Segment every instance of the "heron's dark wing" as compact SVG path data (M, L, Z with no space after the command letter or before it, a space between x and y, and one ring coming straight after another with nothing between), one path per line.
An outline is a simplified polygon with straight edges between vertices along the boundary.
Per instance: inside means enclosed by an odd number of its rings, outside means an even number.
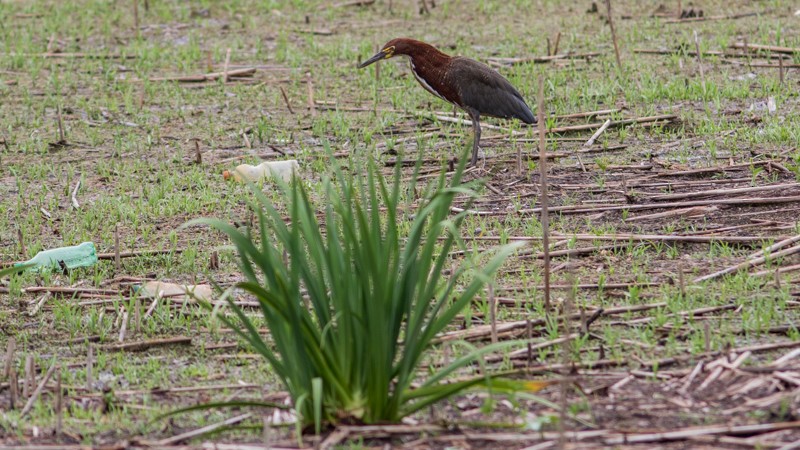
M529 124L535 123L536 119L520 93L512 86L510 82L497 72L485 64L464 57L456 57L452 61L447 74L448 81L458 86L460 100L464 107L474 109L482 115L492 116L502 118L515 118Z

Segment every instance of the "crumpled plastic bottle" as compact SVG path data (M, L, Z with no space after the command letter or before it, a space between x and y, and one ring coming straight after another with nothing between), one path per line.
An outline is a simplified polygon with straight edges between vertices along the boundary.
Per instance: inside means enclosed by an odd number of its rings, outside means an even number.
M232 178L238 182L249 181L256 182L264 178L278 178L286 182L290 181L293 173L299 168L298 160L287 160L283 161L266 161L256 166L248 164L242 164L236 167L233 172L227 171L223 171L223 176L226 180Z

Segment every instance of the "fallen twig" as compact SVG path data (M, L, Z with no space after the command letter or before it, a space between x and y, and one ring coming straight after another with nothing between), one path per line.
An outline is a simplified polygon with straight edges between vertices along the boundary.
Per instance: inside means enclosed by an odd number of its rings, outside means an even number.
M666 49L648 49L638 48L633 50L634 53L645 54L664 55L685 54L688 56L696 56L696 52L688 50L684 48ZM733 52L726 52L710 50L702 52L702 56L718 56L739 57L744 55Z
M80 179L79 179L76 184L74 189L72 190L71 197L71 201L73 208L78 209L80 208L80 204L78 202L77 197L77 193L81 183Z
M3 374L3 378L8 379L11 375L12 369L16 370L13 365L15 355L16 347L16 340L14 336L9 336L7 344L7 348L5 357Z
M121 310L122 310L119 336L118 340L121 346L124 341L126 336L128 322L129 320L129 315L127 311L122 306ZM138 303L136 306L138 307Z
M762 256L766 253L771 253L784 247L795 243L800 241L800 235L797 235L780 241L765 249L763 249L750 255L749 258L752 259L757 258Z
M554 251L549 251L549 257L576 256L586 254L592 254L598 252L617 249L628 245L627 241L622 243L597 247L577 248ZM546 253L542 252L535 254L535 258L540 259L544 259Z
M739 205L737 206L779 204L800 202L800 196L790 196L786 197L757 197L686 201L680 202L637 204L617 203L606 205L569 205L548 207L551 212L557 212L563 215L572 214L595 213L613 211L635 211L655 209L683 208L714 205ZM495 210L485 211L472 209L468 210L457 207L450 207L453 212L460 213L465 211L469 214L480 216L502 216L512 214L524 215L540 213L542 208L538 207L515 210Z
M772 270L765 270L753 273L752 276L757 277L761 277L773 275L779 275L781 274L800 270L800 264L793 265L782 267Z
M653 442L664 442L689 439L700 436L715 435L725 434L726 435L752 435L781 430L800 428L800 421L791 422L773 423L749 425L732 426L728 425L720 425L701 427L692 427L673 431L652 433L626 433L613 437L609 436L604 439L605 443L611 445L629 444Z
M178 336L170 338L150 340L148 341L134 342L105 346L101 348L107 351L124 351L137 352L147 350L151 348L170 345L190 345L193 340L189 337Z
M611 127L634 124L642 124L652 122L668 121L669 122L677 120L678 116L674 114L665 114L663 115L649 116L629 119L625 119L611 122L608 126ZM547 133L560 133L578 131L583 131L598 128L603 126L605 122L601 123L596 123L581 125L558 127L548 129Z
M155 82L164 81L171 81L193 83L208 81L213 81L226 76L227 75L228 79L235 77L252 77L258 69L251 67L239 69L208 73L199 75L198 75L163 77L157 77L149 78L149 81ZM132 80L136 82L140 80Z
M54 52L47 52L43 53L7 53L1 55L10 57L17 56L31 58L74 58L97 59L133 59L137 57L134 55L105 54L74 53L64 52L66 53Z
M481 325L472 327L468 329L449 332L440 335L434 339L434 343L439 343L456 340L476 340L491 335L491 325ZM496 328L498 333L502 333L514 330L523 329L530 326L541 326L547 323L546 319L542 318L533 320L522 320L497 324ZM600 315L612 315L644 311L660 308L667 306L665 302L658 303L605 309ZM570 320L579 320L582 314L578 313L574 313L567 318ZM571 288L574 286L570 285L567 287Z
M324 28L308 29L297 28L293 30L294 32L308 34L324 36L334 35L334 30Z
M664 171L654 175L657 177L675 177L680 176L695 175L733 170L750 168L756 166L762 166L776 163L772 160L765 160L761 161L756 161L745 163L722 166L709 167L703 168L685 170L675 171Z
M441 426L433 424L421 424L417 425L375 425L339 427L339 429L346 429L351 436L359 436L365 438L384 438L392 435L403 434L432 433L440 432L444 429Z
M759 13L751 12L753 13L746 13L731 15L721 15L713 16L695 17L675 19L667 19L662 22L668 24L684 23L704 21L729 20L744 18L754 16Z
M30 317L35 316L43 306L48 299L52 294L49 292L47 292L37 301L34 307L28 314Z
M557 60L570 59L591 59L591 58L602 55L598 52L592 52L588 53L569 53L547 56L534 57L516 58L488 58L487 61L490 65L500 66L505 65L510 65L526 63L545 63Z
M59 135L59 139L58 144L63 145L67 145L66 136L65 129L64 129L62 116L60 103L58 103L56 108L57 114L57 120Z
M778 64L763 63L753 62L744 62L724 59L720 61L726 64L741 66L753 67L760 68L775 68L781 70L781 68L785 69L794 68L800 68L800 64L783 62L781 65L780 61Z
M331 8L354 7L359 7L370 6L374 4L376 0L350 0L352 1L347 1L334 4L329 6L324 4L320 5L319 9L326 8Z
M319 445L319 450L327 450L334 447L338 445L347 438L350 434L350 430L346 427L341 427L336 429L327 436Z
M730 198L711 200L700 200L680 202L641 204L618 204L594 206L582 205L574 205L555 207L550 207L550 211L557 211L562 214L571 214L597 212L626 210L631 211L652 209L681 208L696 206L719 205L736 205L740 206L749 205L762 205L800 202L800 196L789 196L787 197L760 197L738 198ZM535 214L539 212L541 208L531 208L515 211L519 214ZM482 214L485 215L500 215L499 214ZM501 214L508 214L508 212L504 212Z
M253 416L253 413L246 413L220 422L203 427L168 438L163 439L157 442L160 445L171 445L192 438L203 435L221 428L229 426L243 421Z
M623 68L621 60L617 37L613 19L612 11L612 7L611 0L606 0L607 16L608 23L610 27L617 65L618 70L622 70Z
M227 83L228 82L229 72L229 68L231 53L231 48L227 48L226 53L222 74L222 79L223 83Z
M755 50L760 50L773 52L778 53L791 54L800 53L800 48L786 47L768 45L745 43L747 42L738 42L730 45L732 48L736 48L748 50L750 49Z
M592 146L597 138L609 127L611 123L611 119L607 119L603 124L590 138L584 145L584 147L588 147Z
M624 222L628 222L646 220L659 219L671 217L694 218L704 217L708 214L716 211L720 209L715 206L696 206L692 207L676 209L658 213L640 215L626 218Z
M121 294L121 290L111 289L104 289L81 287L51 286L33 286L22 289L22 293L33 293L44 292L53 294L74 295L78 294L99 295L117 296ZM0 293L5 293L4 291L0 290Z
M695 46L696 50L695 54L696 56L698 68L700 73L700 78L702 83L703 91L703 95L705 99L706 90L707 88L702 59L702 54L699 43L699 39L696 29L693 33Z
M295 114L292 107L285 90L282 86L279 86L280 91L284 101L290 113L290 114L294 115Z
M539 343L526 345L526 347L521 349L491 356L484 357L484 360L488 363L500 362L509 359L527 359L528 352L554 346L565 343L571 340L579 338L581 334L575 333L571 333L555 339Z
M315 117L317 113L315 104L314 99L314 94L313 81L311 72L306 72L307 88L307 102L310 113L312 117Z
M663 317L685 317L694 318L716 312L734 310L738 307L733 304L727 304L725 305L707 307L703 307L691 310L668 314L664 314ZM653 322L656 318L652 316L635 319L630 319L617 322L613 322L608 323L615 326L619 325L624 326L630 326L644 324Z
M763 256L749 259L741 263L713 273L695 279L694 282L697 283L710 280L721 276L737 272L744 269L758 265L770 260L794 254L800 252L800 245L799 245L771 254L768 256Z
M169 250L143 250L123 252L118 253L119 258L125 258L145 256L149 256L169 254L179 254L183 252L183 249L173 249ZM97 258L101 260L108 260L115 259L117 255L114 253L98 253Z
M538 103L538 117L540 172L540 199L541 203L540 214L540 220L542 228L542 232L544 271L544 299L545 311L549 311L550 307L550 280L549 227L548 202L547 163L545 139L544 106L544 82L543 77L539 76Z
M740 243L757 243L767 241L775 237L761 236L726 236L676 235L636 234L627 233L607 234L598 235L592 234L573 234L553 233L553 237L561 239L585 241L643 241L666 242L706 243L717 242ZM534 236L511 236L503 238L509 242L520 241L540 241L542 237ZM466 241L470 240L481 241L499 241L502 239L497 236L476 236L472 237L462 237Z
M608 290L613 289L628 289L632 287L642 288L660 286L664 283L650 282L631 282L629 283L581 283L573 285L574 284L551 284L550 288L554 290L583 289L604 289ZM544 285L527 285L523 286L505 286L497 288L499 290L504 292L517 291L544 290Z
M779 349L800 347L800 341L789 340L780 342L765 344L754 345L730 350L706 352L699 354L689 354L646 361L640 361L640 369L653 368L663 369L665 367L688 361L694 361L701 358L718 357L733 352L740 353L747 352L758 353L771 351ZM521 374L534 375L565 370L575 370L576 368L593 369L599 369L612 367L625 366L631 362L626 359L605 359L595 361L576 363L569 365L564 365L563 363L545 364L529 367L525 364L514 362L514 365L518 367L516 370Z
M184 386L168 388L141 389L137 390L115 390L114 395L118 397L147 396L158 394L172 394L198 392L230 390L260 390L263 386L259 384L243 384L237 383L235 384L212 385L204 386ZM277 392L267 395L264 399L265 401L278 400L284 400L289 394L285 392ZM81 395L85 397L96 398L105 395L101 392L82 393Z
M42 379L39 384L31 395L23 409L20 414L20 418L26 416L33 406L33 405L40 395L48 381L49 381L53 373L56 368L55 362L48 370L45 375Z
M698 191L682 193L654 195L648 198L659 201L664 200L673 200L708 196L737 194L753 192L796 188L800 188L800 183L788 183L784 184L772 185L738 188Z

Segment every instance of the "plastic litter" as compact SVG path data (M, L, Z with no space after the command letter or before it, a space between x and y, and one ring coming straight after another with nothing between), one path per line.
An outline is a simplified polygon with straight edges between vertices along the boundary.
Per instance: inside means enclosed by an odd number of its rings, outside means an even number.
M207 284L193 285L185 285L173 283L157 281L150 281L139 287L137 292L141 297L148 298L176 298L189 301L197 299L210 302L212 300L213 290L211 286Z
M299 165L297 160L286 160L284 161L267 161L255 166L248 164L242 164L236 167L233 172L227 171L223 171L223 177L227 180L232 178L238 182L249 181L256 182L266 178L277 178L286 182L291 181L292 173L299 169Z
M31 259L25 262L16 265L31 264L26 270L43 271L50 271L67 269L70 270L81 267L90 267L97 263L98 260L95 245L91 242L85 242L75 246L63 247L41 251Z

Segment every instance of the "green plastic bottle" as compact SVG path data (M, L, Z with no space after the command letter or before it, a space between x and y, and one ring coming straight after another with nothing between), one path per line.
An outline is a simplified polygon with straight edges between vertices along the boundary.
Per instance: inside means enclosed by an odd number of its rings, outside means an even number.
M28 270L44 271L48 270L73 269L80 267L88 267L94 265L98 260L95 245L91 242L85 242L76 246L64 247L41 251L34 258L22 263L16 265L29 264L33 264Z

